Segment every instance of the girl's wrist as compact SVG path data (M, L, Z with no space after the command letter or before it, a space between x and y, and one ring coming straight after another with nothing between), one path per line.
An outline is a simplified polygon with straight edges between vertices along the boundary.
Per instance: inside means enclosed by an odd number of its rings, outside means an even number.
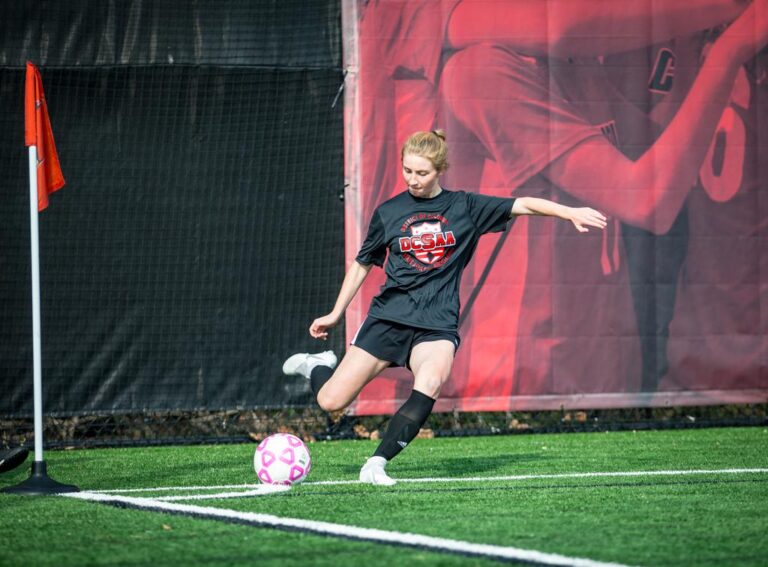
M329 315L336 320L338 320L343 316L344 312L343 310L341 311L333 310Z

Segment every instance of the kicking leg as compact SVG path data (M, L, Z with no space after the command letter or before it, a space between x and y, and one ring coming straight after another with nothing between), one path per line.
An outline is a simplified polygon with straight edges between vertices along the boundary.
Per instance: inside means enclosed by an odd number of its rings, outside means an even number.
M366 384L390 364L388 361L380 360L357 346L351 345L338 367L336 367L336 357L332 350L317 354L300 353L292 356L283 364L283 373L289 375L300 375L310 380L312 390L321 408L327 411L336 411L347 407Z
M316 390L318 404L326 411L335 411L346 408L357 396L364 386L391 364L389 361L381 360L355 345L351 345L341 362L334 372L326 378L327 371L322 375L319 367L312 372L311 380Z

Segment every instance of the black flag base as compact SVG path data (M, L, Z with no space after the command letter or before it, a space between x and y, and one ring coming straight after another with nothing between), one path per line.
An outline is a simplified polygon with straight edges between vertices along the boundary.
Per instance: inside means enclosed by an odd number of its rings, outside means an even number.
M32 464L32 469L30 477L26 480L16 485L2 489L4 493L27 495L49 495L61 493L79 492L81 490L77 486L64 484L58 482L47 476L46 469L46 463L43 461L34 461Z

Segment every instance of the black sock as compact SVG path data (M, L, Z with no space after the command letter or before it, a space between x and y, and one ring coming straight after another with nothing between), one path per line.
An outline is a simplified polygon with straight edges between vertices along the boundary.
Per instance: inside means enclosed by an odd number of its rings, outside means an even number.
M409 443L414 439L432 411L435 400L419 391L413 390L411 396L393 416L381 442L374 455L383 457L389 461L393 458Z
M310 382L311 388L316 398L323 385L332 377L334 371L331 367L325 366L317 366L311 371L310 378Z

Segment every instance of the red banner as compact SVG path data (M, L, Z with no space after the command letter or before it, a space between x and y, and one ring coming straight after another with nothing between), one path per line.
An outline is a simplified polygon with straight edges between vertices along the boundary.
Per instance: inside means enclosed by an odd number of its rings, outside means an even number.
M461 344L449 383L443 389L435 410L490 411L765 402L768 398L768 154L768 68L766 2L736 3L729 0L672 0L662 3L580 0L531 2L348 0L345 4L346 64L360 70L347 91L347 260L353 262L375 206L405 189L400 170L399 147L411 132L440 127L447 132L451 167L442 179L442 186L498 196L539 196L565 204L598 208L610 217L608 230L577 235L567 223L542 217L520 218L506 234L484 236L462 282ZM409 373L397 369L367 385L352 409L360 415L395 411L413 387ZM384 277L377 268L347 313L347 334L353 337Z
M65 182L61 169L56 149L44 94L42 80L38 69L31 63L27 61L26 70L25 95L25 146L36 146L37 158L38 210L42 212L48 205L48 195L63 187Z

